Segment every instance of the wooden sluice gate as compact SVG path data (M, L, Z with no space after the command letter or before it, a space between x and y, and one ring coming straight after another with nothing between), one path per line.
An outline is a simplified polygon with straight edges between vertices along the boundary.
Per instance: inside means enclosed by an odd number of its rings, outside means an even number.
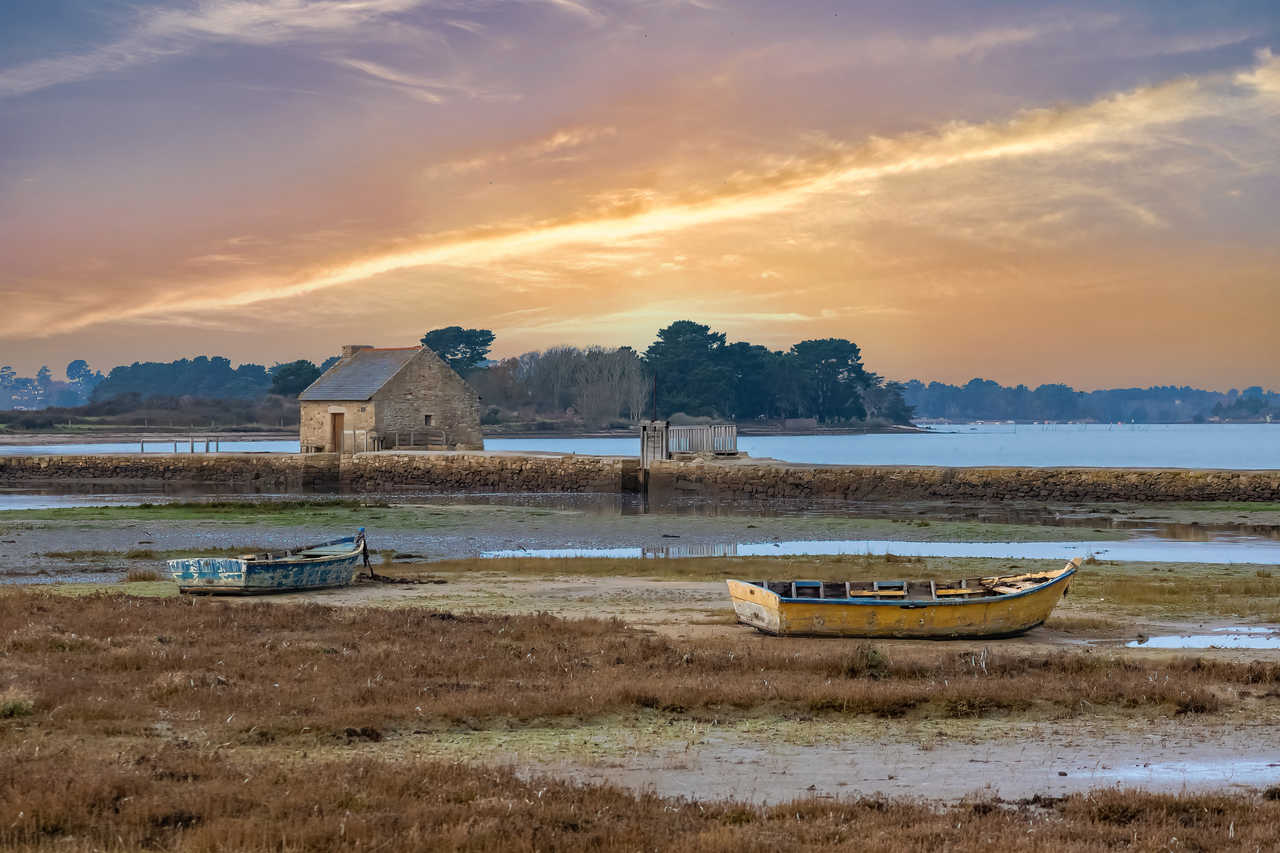
M697 454L709 454L717 456L734 456L738 454L736 424L716 424L685 426L672 426L669 422L652 420L641 422L640 475L642 490L647 490L649 471L653 462L674 459Z

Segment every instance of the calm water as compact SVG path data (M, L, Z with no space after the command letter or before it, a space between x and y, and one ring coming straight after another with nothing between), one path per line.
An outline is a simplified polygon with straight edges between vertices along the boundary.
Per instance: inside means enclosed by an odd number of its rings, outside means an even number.
M1261 541L1186 542L1152 538L1125 541L1063 542L930 542L891 540L806 540L759 542L732 542L714 545L677 543L655 547L643 547L526 549L485 551L480 555L485 558L532 557L537 558L680 558L718 556L879 555L933 557L963 557L1009 559L1068 559L1093 555L1100 559L1130 562L1175 562L1229 564L1280 564L1280 543Z
M1140 647L1170 649L1198 649L1221 648L1248 649L1280 649L1280 628L1248 626L1236 626L1216 629L1211 633L1204 634L1170 635L1156 636L1132 641L1124 644L1128 647Z
M754 457L768 457L794 463L882 465L932 465L958 467L999 466L1051 467L1055 466L1280 469L1280 424L1212 425L965 425L946 427L920 434L780 436L745 436L739 438L739 448ZM564 437L488 439L485 446L491 450L560 452L594 455L637 456L638 438L586 438ZM138 443L104 444L0 445L0 455L139 453ZM222 441L222 452L298 453L298 441L257 441ZM173 453L173 443L147 443L147 453ZM178 451L185 454L187 445L178 443Z
M1000 466L1051 467L1055 466L1280 469L1280 424L1206 425L965 425L942 427L924 434L781 436L740 436L739 448L754 457L768 457L795 463L879 465L931 465L961 467ZM536 450L599 455L637 455L639 441L629 438L490 439L485 446L493 450Z
M148 441L141 447L138 441L119 443L78 443L23 445L10 445L0 444L0 455L85 455L108 454L138 454L145 448L146 455L172 454L176 452L184 455L189 452L190 444L184 441ZM219 446L222 453L243 453L248 452L271 453L299 453L299 442L295 440L222 440ZM198 440L195 444L197 454L204 454L204 441Z

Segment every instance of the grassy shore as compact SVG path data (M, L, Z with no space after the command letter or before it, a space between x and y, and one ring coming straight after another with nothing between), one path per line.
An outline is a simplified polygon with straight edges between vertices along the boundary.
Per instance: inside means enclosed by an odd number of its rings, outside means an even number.
M506 616L459 615L422 608L352 608L101 595L74 597L22 592L0 596L0 623L11 627L2 640L7 694L33 708L33 718L76 736L144 735L161 719L178 729L185 720L212 742L257 743L270 742L323 743L361 725L385 730L507 727L633 712L730 719L755 715L868 715L889 718L964 718L996 714L1058 719L1100 708L1141 718L1249 710L1259 691L1270 696L1280 682L1280 663L1222 661L1191 655L1149 661L1100 651L1079 652L964 643L924 648L843 642L743 643L730 638L683 642L598 619L563 620L544 615Z
M326 761L262 762L217 751L172 747L154 747L115 757L81 757L69 749L39 754L27 747L0 766L0 844L17 849L72 851L157 849L166 850L314 851L364 849L538 850L794 851L826 850L931 851L1035 850L1074 853L1119 849L1149 851L1172 849L1246 851L1272 849L1280 813L1280 791L1259 795L1159 795L1113 789L1062 798L1033 798L1013 803L984 798L947 807L876 797L839 803L809 799L764 808L729 802L683 802L597 785L581 786L546 778L526 779L506 769L472 767L445 762Z
M26 849L319 850L374 846L467 849L889 850L1164 850L1175 836L1182 849L1266 849L1280 815L1280 790L1232 795L1165 795L1114 790L1010 802L988 797L942 805L896 799L803 800L766 808L735 802L685 802L598 785L576 785L485 765L484 751L463 750L445 760L395 752L395 743L416 737L560 731L566 739L591 726L679 736L688 723L821 733L867 721L874 729L935 721L1008 723L1108 718L1121 727L1175 718L1225 722L1253 719L1280 695L1280 662L1238 662L1188 655L1148 661L1109 651L1069 651L963 643L923 647L859 642L742 642L741 638L682 642L600 619L455 614L421 608L362 608L96 594L78 597L15 590L0 597L0 845Z
M845 580L904 579L950 579L1057 569L1061 561L851 555L771 557L642 558L540 558L462 559L425 562L396 560L393 551L381 552L377 571L387 576L446 581L446 585L482 581L512 588L505 605L486 599L449 598L448 606L458 611L500 608L505 613L529 612L539 602L510 586L516 581L549 582L556 578L649 579L664 581L719 582L729 578ZM1058 605L1046 626L1094 637L1116 636L1138 624L1168 620L1196 620L1243 623L1280 620L1280 573L1274 566L1185 563L1124 563L1091 560L1073 579L1070 595ZM96 551L49 552L42 557L112 565L134 561L135 582L151 580L159 560L197 555L197 551L137 549L126 552ZM107 590L148 597L177 595L175 585L163 581L151 583L99 584L58 584L51 588L64 595L90 595ZM448 588L410 604L429 607L448 592ZM202 549L199 554L243 554L245 548Z

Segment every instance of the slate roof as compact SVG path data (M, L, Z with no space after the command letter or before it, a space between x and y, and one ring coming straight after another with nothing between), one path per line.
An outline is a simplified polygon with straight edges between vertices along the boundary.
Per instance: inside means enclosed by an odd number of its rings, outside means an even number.
M359 350L353 356L334 365L298 396L300 401L367 401L407 364L421 350L417 347L402 348L379 348Z

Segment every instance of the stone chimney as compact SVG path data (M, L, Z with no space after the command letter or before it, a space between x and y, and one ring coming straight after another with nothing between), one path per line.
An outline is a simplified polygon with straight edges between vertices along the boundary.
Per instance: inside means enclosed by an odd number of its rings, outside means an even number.
M342 347L341 354L342 358L349 358L359 351L374 348L370 345L343 345Z

